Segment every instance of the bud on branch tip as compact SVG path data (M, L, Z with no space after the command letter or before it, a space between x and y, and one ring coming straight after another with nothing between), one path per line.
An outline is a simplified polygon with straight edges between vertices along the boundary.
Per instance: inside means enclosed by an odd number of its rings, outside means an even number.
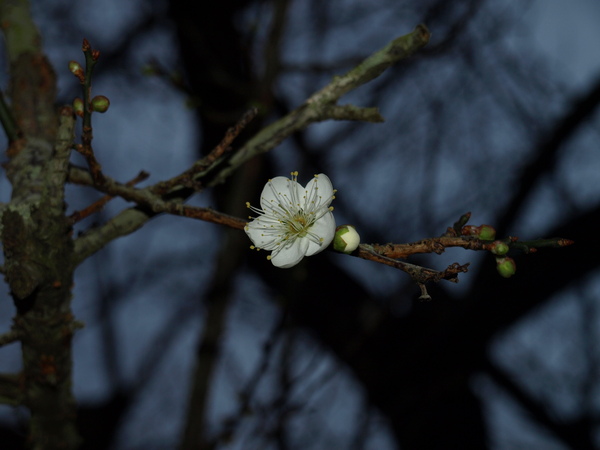
M333 247L336 251L348 254L352 253L353 251L357 249L360 243L360 237L356 230L355 226L349 225L341 225L336 228L336 230L333 242Z

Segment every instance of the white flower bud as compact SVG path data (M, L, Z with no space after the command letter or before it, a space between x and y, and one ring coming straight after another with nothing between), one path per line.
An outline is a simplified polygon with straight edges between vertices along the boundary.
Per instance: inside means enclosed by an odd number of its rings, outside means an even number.
M334 250L344 253L349 254L358 248L360 241L360 237L356 230L354 226L350 225L342 225L337 227L334 238L333 243Z

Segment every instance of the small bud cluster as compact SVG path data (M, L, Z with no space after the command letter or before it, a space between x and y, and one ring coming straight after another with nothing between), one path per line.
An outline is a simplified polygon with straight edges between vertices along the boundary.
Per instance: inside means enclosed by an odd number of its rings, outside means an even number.
M86 78L86 72L79 62L75 61L70 61L68 64L69 71L74 74L87 91L88 95L91 90L90 82L91 68L98 59L100 55L100 52L92 49L87 39L83 39L82 51L86 54L86 61L88 72L87 81ZM85 100L90 103L87 106L81 98L74 99L73 104L74 111L77 116L84 117L85 112L95 112L104 113L109 109L110 103L109 99L105 96L99 95L89 100ZM93 61L91 65L89 59L90 54Z
M507 278L513 276L516 272L516 262L510 257L506 256L510 248L507 242L500 240L494 240L496 237L496 232L495 228L489 225L484 224L479 226L470 225L466 225L461 228L461 234L464 236L472 236L484 241L493 241L492 243L486 244L486 248L496 257L496 267L498 272L502 277Z
M490 252L495 255L496 259L496 267L498 272L501 276L505 278L509 278L515 274L516 270L516 264L513 258L506 256L510 248L507 243L499 240L495 240L489 247Z

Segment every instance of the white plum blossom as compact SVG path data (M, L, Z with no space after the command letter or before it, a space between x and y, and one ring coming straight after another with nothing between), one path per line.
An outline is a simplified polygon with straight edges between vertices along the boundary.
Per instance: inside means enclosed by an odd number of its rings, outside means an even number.
M322 173L317 175L304 187L297 182L298 172L291 172L292 179L281 176L269 180L263 189L260 199L260 209L246 204L257 216L245 226L245 231L254 244L251 248L262 249L272 252L267 258L276 266L282 268L289 268L299 263L304 256L311 256L324 250L331 242L335 233L335 221L330 204L335 197L335 191L328 176Z

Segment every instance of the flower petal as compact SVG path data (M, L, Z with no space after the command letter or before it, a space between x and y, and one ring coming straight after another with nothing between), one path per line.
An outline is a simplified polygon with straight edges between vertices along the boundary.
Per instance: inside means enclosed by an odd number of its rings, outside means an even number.
M283 208L288 212L290 207L294 202L294 198L302 198L305 191L303 187L297 182L282 176L279 176L269 180L263 189L260 199L261 208L266 212L272 211L274 208L278 209Z
M323 239L320 245L306 238L304 239L309 240L308 248L306 252L306 256L311 256L320 252L326 249L334 238L336 225L335 223L335 219L332 212L330 211L314 223L310 230L311 233Z
M315 176L307 185L305 190L306 194L305 205L304 209L307 210L313 209L324 205L328 206L333 199L334 191L331 181L326 174L321 173Z
M300 238L282 248L277 252L273 252L271 256L271 261L274 266L281 268L289 268L294 266L299 263L306 254L308 244L309 240Z
M291 179L279 176L269 180L262 191L260 199L261 209L251 207L247 204L251 211L259 216L246 225L245 231L256 247L272 252L269 258L276 267L286 268L294 266L305 256L317 254L329 246L335 235L335 220L329 206L334 197L335 191L328 176L324 174L315 175L305 188L297 182L297 172L292 172Z
M264 217L266 216L261 216L248 223L244 229L246 233L256 247L265 250L272 250L276 248L277 244L280 240L275 221L270 221L273 223L269 223L269 220Z

